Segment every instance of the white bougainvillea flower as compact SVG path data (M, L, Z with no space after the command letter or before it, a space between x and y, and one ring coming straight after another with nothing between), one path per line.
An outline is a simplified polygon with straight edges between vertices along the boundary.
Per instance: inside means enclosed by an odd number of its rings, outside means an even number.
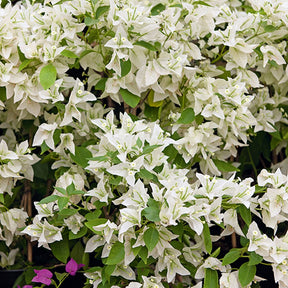
M83 226L83 222L85 219L85 217L78 213L77 213L73 215L65 219L64 218L64 223L67 225L68 229L72 231L73 234L77 234Z
M90 253L94 251L97 248L104 245L106 242L106 241L103 236L99 235L94 235L87 241L85 249L85 253Z
M257 182L259 186L264 186L268 184L274 185L272 186L276 188L277 188L286 183L288 179L286 175L282 174L281 169L278 168L274 173L271 173L269 172L265 169L261 170L257 177Z
M269 45L265 45L267 46L261 46L261 48L260 49L263 55L263 67L265 67L270 59L271 62L272 60L276 62L279 65L286 64L286 62L283 57L279 51L276 47Z
M239 284L238 275L238 271L233 271L235 272L226 272L222 273L219 281L220 287L221 288L229 288L231 287L240 288L242 287L240 283Z
M59 153L63 152L64 149L68 149L72 154L75 154L75 145L73 141L74 139L74 137L72 133L63 133L61 134L60 135L60 140L61 140L60 144L54 151Z
M44 123L40 125L34 137L32 146L41 146L41 145L45 140L46 145L53 150L55 149L54 141L53 139L53 135L58 126L56 123L50 124Z
M39 202L34 202L34 205L38 213L37 216L40 220L45 217L50 217L54 215L55 206L55 202L51 202L46 204L39 204Z
M258 227L258 225L253 221L249 226L249 228L246 236L249 240L250 241L248 249L248 251L254 251L258 254L262 256L268 256L270 250L273 245L273 241L265 234L262 234Z
M94 197L100 201L101 202L109 204L108 203L108 198L113 198L114 196L112 192L111 191L111 187L108 185L107 184L103 177L98 183L96 188L94 188L90 190L85 193L85 196L90 196Z
M130 267L127 265L121 264L117 264L119 265L116 265L115 269L111 275L114 276L120 276L128 280L136 280L136 276L134 270Z
M38 247L44 246L46 249L50 249L48 244L53 242L62 240L62 236L61 232L63 228L63 227L59 228L49 224L47 220L41 221L38 217L34 217L33 222L33 224L27 226L21 233L22 234L26 234L30 236L31 236L31 241L38 241Z
M81 121L81 114L77 107L77 106L81 107L81 103L85 103L89 101L94 101L96 100L96 96L90 92L84 90L84 84L78 78L75 82L74 86L69 98L69 102L65 105L65 110L64 117L60 125L60 126L64 126L69 124L73 122L73 118L77 119L80 123Z
M110 244L111 239L114 232L115 231L117 230L117 225L109 220L108 219L106 223L95 226L93 226L93 229L96 231L102 232L101 233L107 243Z
M208 268L212 269L213 270L217 270L221 272L227 272L227 268L224 266L222 264L220 260L214 257L208 257L200 267L199 266L195 275L195 278L198 279L204 279L205 275L205 269Z
M142 276L143 282L143 288L148 288L152 287L157 288L164 288L164 287L161 283L161 278L160 276L154 277L156 276L145 277L147 276Z
M0 213L0 222L3 228L4 235L5 239L6 246L10 246L13 240L14 235L19 235L19 229L25 227L25 222L28 217L28 216L27 212L23 211L23 209L15 208L13 208L5 212Z
M181 253L177 250L173 248L166 248L163 255L158 257L158 261L156 267L157 270L161 272L162 271L166 268L167 270L167 282L169 283L173 281L176 275L176 274L183 275L188 275L191 273L183 266L178 258L179 257Z
M1 140L0 145L0 156L1 160L9 160L7 159L13 160L18 159L18 157L16 153L12 151L9 150L7 144L4 140Z
M4 268L8 266L14 265L16 257L19 251L19 248L15 249L11 249L8 255L7 256L4 252L0 251L1 260L0 265L3 269Z

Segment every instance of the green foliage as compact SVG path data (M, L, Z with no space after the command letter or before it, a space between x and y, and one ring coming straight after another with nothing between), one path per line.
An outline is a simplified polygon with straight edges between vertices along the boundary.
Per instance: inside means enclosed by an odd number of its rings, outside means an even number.
M121 69L121 77L124 77L125 76L130 72L131 68L131 61L129 59L126 61L125 61L121 59L120 61Z
M84 168L88 166L88 161L91 157L92 159L92 154L87 148L79 146L76 146L75 148L75 152L74 156L71 152L70 156L73 161L77 164Z
M76 58L74 59L79 58L75 53L71 51L66 49L67 50L63 50L61 53L61 55L62 55L68 58Z
M159 234L158 230L154 227L150 227L145 231L144 236L144 241L146 246L148 250L148 251L152 251L155 247L157 244L159 240Z
M182 124L188 124L194 121L195 118L195 114L193 108L188 108L186 109L182 112L180 117L177 121L177 123Z
M249 256L249 260L248 265L249 266L257 265L262 262L263 258L263 257L259 255L254 252L251 252Z
M211 239L210 230L208 225L206 221L203 225L203 232L205 248L208 254L210 254L212 251L212 243Z
M130 107L135 108L139 102L140 101L140 97L136 95L135 95L126 89L120 88L120 90L119 91L125 103L129 105Z
M236 249L231 249L224 257L222 261L223 266L224 265L227 265L233 263L240 258L242 251L243 250L239 249L235 248Z
M149 198L148 203L148 207L144 208L142 212L143 216L144 216L149 220L155 222L161 221L160 220L159 215L160 211L159 202L151 198Z
M45 90L49 88L54 84L56 80L57 72L56 68L51 63L45 66L41 69L39 77L40 77L40 82L42 86Z
M107 82L108 78L101 78L96 84L94 87L95 90L99 90L103 91L105 90L106 80Z
M151 15L154 16L159 14L166 9L166 6L160 3L156 5L151 9Z
M254 265L248 265L248 262L242 264L239 269L239 275L238 273L239 280L243 288L244 287L248 285L248 284L252 282L256 273L256 266Z
M124 244L118 241L115 243L114 243L112 247L106 262L106 265L115 265L121 262L124 258L125 257L125 253Z
M63 237L63 240L54 242L50 244L50 247L54 256L60 261L63 263L66 263L68 258L70 254L69 243L69 241L67 237Z
M225 172L232 172L236 171L239 172L240 170L238 168L227 162L216 159L213 159L213 161L216 166L220 171Z
M252 218L251 212L245 205L241 204L238 208L238 210L240 214L241 217L248 226L251 224Z
M218 279L218 275L217 271L213 270L208 268L209 269L205 269L205 275L203 288L218 288L219 286Z

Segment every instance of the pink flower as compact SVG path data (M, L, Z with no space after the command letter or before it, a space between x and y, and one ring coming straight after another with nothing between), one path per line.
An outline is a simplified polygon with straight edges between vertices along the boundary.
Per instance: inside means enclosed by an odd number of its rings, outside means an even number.
M22 288L32 288L34 287L30 285L24 285ZM17 284L17 288L21 288L20 286L18 285Z
M34 270L34 271L37 275L31 280L34 282L38 282L42 283L46 285L50 285L51 283L51 279L53 275L50 271L46 269L41 269L43 270Z
M77 273L76 272L84 266L86 265L82 264L77 264L77 263L72 257L68 263L67 263L65 268L66 272L73 276Z

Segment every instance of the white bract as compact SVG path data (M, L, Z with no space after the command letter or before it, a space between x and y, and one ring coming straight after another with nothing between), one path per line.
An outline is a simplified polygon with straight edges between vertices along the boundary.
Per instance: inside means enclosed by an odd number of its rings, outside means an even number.
M257 263L249 266L251 274L262 261L271 266L278 287L287 287L288 235L284 227L288 219L288 178L287 174L288 112L287 88L288 74L287 57L288 9L287 1L254 0L160 1L81 0L61 1L54 0L32 1L1 2L0 17L0 214L1 265L3 267L15 265L17 239L36 241L64 263L67 257L82 252L90 255L84 257L87 283L96 288L101 284L115 287L146 288L219 286L223 288L248 286L263 279L254 275L244 282L239 263L231 255Z

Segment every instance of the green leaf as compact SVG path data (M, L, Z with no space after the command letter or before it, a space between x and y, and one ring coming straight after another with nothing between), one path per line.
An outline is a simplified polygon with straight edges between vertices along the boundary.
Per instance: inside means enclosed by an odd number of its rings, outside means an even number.
M87 220L88 221L92 221L96 219L98 219L102 212L100 211L102 210L95 210L95 211L87 213L85 216L85 217ZM106 203L105 204L106 206Z
M69 199L65 197L60 197L58 200L59 211L60 211L65 208L69 201Z
M75 209L68 208L66 209L61 210L58 214L58 216L66 218L74 215L77 213L77 210Z
M207 253L211 254L212 248L212 243L211 239L210 230L208 224L205 222L203 225L203 230L204 242Z
M69 195L76 189L75 186L74 182L72 181L70 185L68 186L67 186L66 190L68 195Z
M177 121L176 123L183 124L188 124L194 121L195 117L195 114L193 108L188 108L186 109L182 112L180 117Z
M273 32L277 30L279 28L272 25L268 25L267 22L268 21L263 21L262 23L261 21L261 26L263 27L265 32Z
M233 263L238 259L240 258L241 254L241 249L231 249L224 257L222 261L223 266L224 265L227 265Z
M84 248L80 239L74 246L71 252L70 257L74 259L77 263L81 263L85 265L87 265L88 264L86 260L84 259L86 258L88 254L86 253L84 253Z
M56 69L52 64L48 64L41 69L39 77L40 77L40 83L45 90L49 88L55 83L57 74L57 70Z
M278 28L272 25L267 25L264 27L264 31L267 32L273 32L277 30Z
M95 91L96 90L104 91L105 90L106 82L108 79L109 78L101 78L96 84L94 87Z
M248 261L240 266L238 275L240 283L244 288L246 286L253 281L254 277L256 273L256 266L254 265L248 265Z
M152 227L149 227L144 233L144 240L145 244L148 249L148 251L152 251L157 244L159 240L159 231Z
M4 100L5 102L7 98L6 95L6 87L0 87L0 101L4 102Z
M154 90L151 89L149 93L148 94L147 101L150 107L161 107L163 104L163 100L159 101L154 101L154 94L155 94Z
M34 59L27 59L23 61L20 65L18 71L19 69L19 72L26 68Z
M218 247L211 255L211 257L213 257L217 258L221 251L221 247Z
M59 187L55 187L55 189L59 192L64 195L67 195L66 190L63 188Z
M80 190L76 190L72 191L69 195L83 195L86 193L84 191Z
M111 275L114 271L116 267L116 265L110 265L106 266L102 269L101 278L103 284L104 284L108 281L109 284L110 282L110 277Z
M147 207L142 210L142 214L150 221L156 222L160 221L160 217L159 216L160 210L159 203L155 200L151 198L149 198L148 203L148 207Z
M105 156L98 156L88 159L89 160L102 162L105 161L109 161L110 160L109 157Z
M92 18L88 16L86 17L85 17L84 21L85 25L90 26L94 25L95 23L96 25L98 21L97 20Z
M143 144L143 143L139 137L138 138L136 142L136 146L137 144L138 148L141 148Z
M147 264L148 250L146 247L147 246L143 246L138 253L139 256L145 264Z
M66 236L63 240L54 242L50 244L50 247L54 256L60 261L63 263L66 263L70 253L69 246L69 242L67 237Z
M150 172L144 168L142 168L139 170L141 171L136 174L141 178L149 180L153 180L155 176L155 175Z
M63 50L60 54L68 58L79 58L75 53L71 51L66 49L67 50Z
M257 254L254 251L250 253L249 258L248 266L255 265L257 265L262 262L263 258L263 257Z
M239 172L240 170L238 168L227 162L216 159L213 159L213 161L216 166L220 171L225 172L232 172L236 171Z
M75 149L75 154L74 156L71 152L70 155L71 159L77 164L84 168L88 166L88 159L92 157L92 154L87 148L79 146L76 146Z
M142 154L148 154L152 152L157 148L163 146L161 145L148 145L144 147L143 148Z
M109 178L109 184L116 186L118 186L122 179L122 177L120 176L116 176L116 177L111 175Z
M86 235L87 231L88 230L86 226L85 226L81 227L81 229L75 234L71 231L69 231L69 240L71 240L81 238Z
M161 108L157 107L153 107L149 106L146 102L145 104L145 107L144 114L147 118L153 122L157 120L159 115L158 116L159 110Z
M238 207L239 211L241 217L248 226L251 224L252 218L250 209L249 209L244 205L242 204Z
M24 62L27 58L26 59L25 55L21 50L19 46L17 46L18 54L21 62Z
M119 263L124 259L125 255L125 253L124 244L118 241L118 242L114 243L112 247L106 263L108 265L115 265Z
M156 47L152 44L148 42L144 41L136 41L138 42L134 42L133 45L135 45L143 47L151 51L157 51Z
M59 282L68 274L64 272L65 273L61 273L55 272L56 277Z
M195 1L191 4L196 5L201 5L211 7L211 5L203 1Z
M45 153L45 152L49 150L49 148L44 140L41 145L41 155Z
M96 13L95 18L98 19L99 19L99 17L103 15L105 12L109 11L110 7L111 6L99 6L96 11Z
M129 58L127 61L125 61L122 59L120 59L121 73L121 77L124 77L125 76L130 72L131 68L131 62Z
M151 15L154 16L159 14L166 9L166 6L160 3L156 5L151 9Z
M218 274L216 270L213 270L208 268L206 269L205 270L205 275L203 288L217 288L219 287L218 278Z
M130 107L135 108L139 102L140 101L140 97L139 97L136 95L135 95L126 89L120 88L120 90L119 91L125 103L129 105Z
M62 197L55 195L51 195L47 197L46 197L39 202L39 204L45 204L56 201L60 198Z

